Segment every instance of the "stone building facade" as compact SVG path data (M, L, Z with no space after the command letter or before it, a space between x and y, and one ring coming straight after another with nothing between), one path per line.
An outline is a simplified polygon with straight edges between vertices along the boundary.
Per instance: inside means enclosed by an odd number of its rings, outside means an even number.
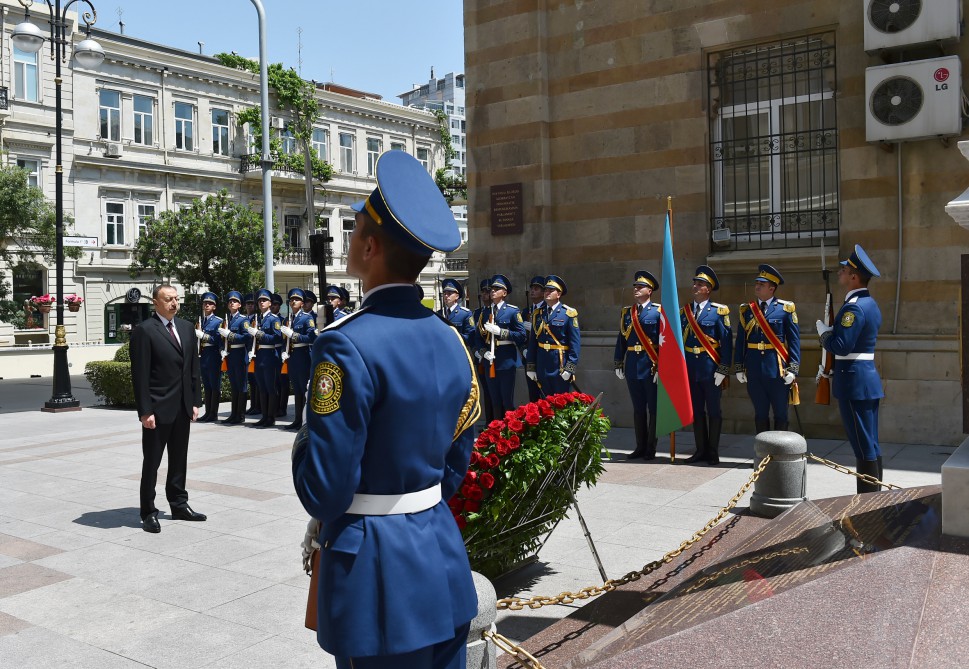
M723 283L713 299L731 306L735 329L737 304L752 299L751 287L759 262L774 264L785 277L777 297L795 301L803 336L800 419L808 437L839 437L843 434L836 406L813 404L819 349L813 324L823 311L822 240L829 269L860 242L883 273L871 285L884 317L876 360L886 391L881 417L881 439L887 442L956 444L962 440L962 389L960 379L960 255L966 252L969 233L944 213L946 204L965 189L969 174L954 137L892 144L866 142L866 68L889 62L969 53L967 39L894 53L865 53L866 2L831 0L696 0L613 0L606 2L563 0L465 0L471 281L500 270L521 287L533 273L554 272L570 283L565 301L578 309L584 336L579 378L585 392L605 391L604 402L618 425L628 423L629 402L624 385L612 375L612 358L620 308L631 301L631 276L640 267L659 275L667 195L673 197L674 245L681 304L690 298L690 279L697 264L711 264ZM492 186L522 183L523 234L492 235L489 197ZM724 395L725 431L752 432L752 409L744 388L735 383ZM842 295L832 276L836 301ZM671 300L661 289L657 301Z

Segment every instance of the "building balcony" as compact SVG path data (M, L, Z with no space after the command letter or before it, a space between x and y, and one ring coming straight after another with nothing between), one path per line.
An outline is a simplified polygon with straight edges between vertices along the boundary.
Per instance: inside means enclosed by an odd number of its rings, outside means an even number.
M8 88L0 85L0 110L8 110L9 108Z
M468 258L447 258L444 262L446 272L468 272Z
M277 264L282 265L315 266L315 263L312 261L309 247L290 247L285 249L282 256ZM327 250L325 256L325 263L328 268L333 265L333 255L331 250Z
M273 171L275 176L277 176L300 180L304 179L304 173L302 169L298 170L291 166L280 161L278 154L272 154L271 157L274 162ZM262 155L257 153L241 155L239 172L242 174L261 171Z

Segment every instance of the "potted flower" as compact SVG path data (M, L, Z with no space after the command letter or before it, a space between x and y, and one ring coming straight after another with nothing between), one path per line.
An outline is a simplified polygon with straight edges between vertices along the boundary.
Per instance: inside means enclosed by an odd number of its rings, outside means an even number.
M72 312L78 312L84 300L79 296L75 294L71 294L64 297L64 301L68 308Z
M576 391L549 396L506 413L503 419L493 420L477 439L463 485L449 502L450 509L462 531L473 569L491 577L499 576L536 555L554 527L565 516L580 485L593 486L602 472L603 438L611 427L596 398Z
M32 296L30 299L31 303L38 309L38 311L45 314L50 312L57 299L49 294L45 294L40 296Z

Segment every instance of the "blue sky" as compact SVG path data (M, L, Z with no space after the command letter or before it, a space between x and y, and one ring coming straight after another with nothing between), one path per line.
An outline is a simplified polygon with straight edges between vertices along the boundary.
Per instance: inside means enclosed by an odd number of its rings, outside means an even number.
M396 95L409 90L413 83L427 83L432 65L437 76L464 70L463 25L463 0L262 0L267 15L268 60L298 69L298 28L302 28L302 77L323 82L330 81L381 95L389 102L400 103ZM258 57L257 13L251 0L92 0L98 12L97 28L118 32L118 10L122 9L126 35L196 52L200 41L204 42L204 54L212 55L221 51L235 51L243 56Z

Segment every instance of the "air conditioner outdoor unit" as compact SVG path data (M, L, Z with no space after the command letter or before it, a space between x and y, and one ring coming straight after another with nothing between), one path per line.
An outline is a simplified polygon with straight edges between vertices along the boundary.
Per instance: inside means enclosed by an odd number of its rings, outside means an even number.
M962 0L863 0L864 12L864 49L869 52L885 49L896 49L913 45L943 41L958 40L961 36Z
M870 142L882 141L891 142L960 135L962 127L961 60L956 56L946 57L866 68L866 140Z
M286 119L279 117L272 117L271 122L272 127L278 129L286 129Z
M117 158L122 156L123 150L123 144L114 142L110 142L105 144L104 156L106 157Z

